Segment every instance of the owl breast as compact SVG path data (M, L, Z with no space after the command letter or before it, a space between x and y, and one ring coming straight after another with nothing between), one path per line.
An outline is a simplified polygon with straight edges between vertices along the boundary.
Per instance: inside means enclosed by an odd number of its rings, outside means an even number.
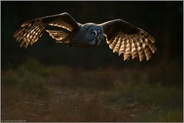
M103 28L97 24L91 23L85 23L87 24L83 24L81 27L79 32L78 33L77 35L76 33L76 38L75 38L76 40L74 41L77 46L84 47L91 47L100 45L104 40L105 39L103 33Z

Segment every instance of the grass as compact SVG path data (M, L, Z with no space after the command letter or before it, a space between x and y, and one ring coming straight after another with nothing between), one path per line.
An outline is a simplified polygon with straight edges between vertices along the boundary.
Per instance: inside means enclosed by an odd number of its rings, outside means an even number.
M38 121L48 121L52 122L57 121L100 121L134 121L139 122L148 121L157 122L168 121L173 122L183 122L183 97L182 74L182 68L175 64L160 65L156 67L146 67L142 68L136 67L134 68L128 67L121 69L117 69L110 67L93 69L89 70L84 68L73 68L65 66L49 66L43 65L37 61L29 58L26 63L21 65L16 68L11 68L7 70L2 70L2 84L1 88L2 92L1 100L2 114L1 118L5 121L11 120Z

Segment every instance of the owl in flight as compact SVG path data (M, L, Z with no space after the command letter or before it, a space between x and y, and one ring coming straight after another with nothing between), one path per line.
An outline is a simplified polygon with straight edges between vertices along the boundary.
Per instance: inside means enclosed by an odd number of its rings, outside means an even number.
M88 23L82 24L77 22L71 15L66 12L63 13L49 16L47 16L31 20L24 23L21 26L15 33L14 36L19 43L21 47L26 47L30 44L31 45L37 41L42 35L44 31L48 32L51 37L56 40L57 43L65 43L70 45L68 46L85 47L91 47L99 45L104 41L109 45L109 48L113 50L113 53L117 53L119 56L123 54L124 60L128 60L132 55L132 59L138 57L141 62L145 57L147 61L150 59L152 54L157 50L154 43L155 41L154 37L142 29L132 25L121 19L116 19L112 20L99 24L92 23Z

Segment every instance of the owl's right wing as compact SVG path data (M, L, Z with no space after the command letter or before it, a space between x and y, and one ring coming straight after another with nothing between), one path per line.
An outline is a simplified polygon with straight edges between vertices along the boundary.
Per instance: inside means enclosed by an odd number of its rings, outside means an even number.
M23 46L26 48L29 44L31 45L37 41L42 35L45 30L49 33L50 36L59 42L65 43L69 43L70 41L71 36L76 32L79 31L80 28L78 24L71 15L65 12L60 14L48 16L43 17L28 21L22 24L20 28L14 33L14 36L18 42L19 42L21 47ZM59 30L46 30L47 27L59 27Z
M139 61L142 61L145 56L147 61L148 60L151 58L152 52L153 54L156 50L155 44L155 40L153 36L149 34L145 31L128 23L123 20L119 19L115 19L115 20L108 21L101 24L99 24L103 27L104 33L105 37L106 35L106 41L108 45L109 43L109 48L113 50L113 52L115 52L119 54L119 56L122 54L124 54L124 60L126 60L130 58L131 55L133 60L135 57L139 57Z

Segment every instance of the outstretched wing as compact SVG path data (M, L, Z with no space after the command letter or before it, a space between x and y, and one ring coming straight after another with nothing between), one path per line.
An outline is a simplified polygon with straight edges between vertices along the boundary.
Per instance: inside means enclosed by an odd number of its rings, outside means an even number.
M67 13L65 13L67 12L55 15L43 17L28 21L22 24L20 28L15 32L14 36L18 42L19 42L21 47L23 46L26 48L29 44L31 45L37 41L42 35L45 30L49 33L50 36L59 42L65 43L69 43L72 35L79 30L79 26L75 20ZM46 30L46 27L60 27L59 30Z
M146 57L146 60L148 60L151 58L152 52L153 54L156 50L156 48L154 44L155 40L154 37L149 34L143 30L132 25L120 19L116 19L114 20L105 22L101 24L99 24L103 27L104 31L104 35L106 36L106 41L108 45L109 43L109 48L113 50L113 54L115 52L119 54L119 56L122 54L124 54L124 60L128 60L131 55L133 60L135 57L139 57L140 62L141 61Z

